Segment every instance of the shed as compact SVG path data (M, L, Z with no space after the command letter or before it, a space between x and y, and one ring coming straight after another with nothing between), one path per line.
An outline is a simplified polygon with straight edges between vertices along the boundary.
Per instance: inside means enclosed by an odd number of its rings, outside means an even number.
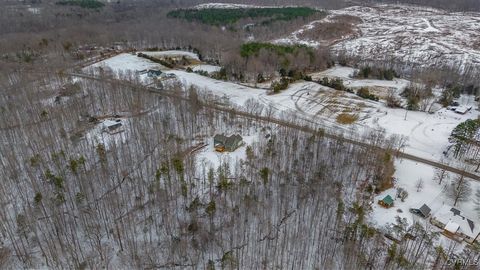
M378 201L379 204L384 207L389 208L393 206L394 202L394 201L390 195L388 195L383 198L383 199Z
M411 207L410 212L418 215L424 218L426 218L430 216L431 210L426 204L424 204L419 208L412 208Z
M469 108L465 106L460 106L456 108L455 111L457 113L462 114L466 114L469 110Z
M114 134L123 131L121 128L122 127L122 123L120 119L116 119L114 120L106 120L103 122L104 130L111 134Z
M152 69L148 70L147 75L149 77L156 77L161 75L162 73L163 72L159 70L155 70Z
M423 204L419 209L420 212L425 218L429 216L431 212L431 209L425 204Z

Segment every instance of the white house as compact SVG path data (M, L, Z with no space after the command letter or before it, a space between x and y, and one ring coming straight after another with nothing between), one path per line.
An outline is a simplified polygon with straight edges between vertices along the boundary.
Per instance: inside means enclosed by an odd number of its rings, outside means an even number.
M122 123L120 119L114 119L112 120L105 120L103 123L104 131L108 132L110 134L115 134L124 131L122 128Z
M455 112L461 114L466 114L470 109L471 111L471 106L458 106L455 110Z
M459 210L453 207L445 205L433 215L431 219L431 223L444 230L444 234L448 236L452 236L454 238L460 238L465 241L469 243L473 243L477 239L480 232L480 225L471 219L467 217Z

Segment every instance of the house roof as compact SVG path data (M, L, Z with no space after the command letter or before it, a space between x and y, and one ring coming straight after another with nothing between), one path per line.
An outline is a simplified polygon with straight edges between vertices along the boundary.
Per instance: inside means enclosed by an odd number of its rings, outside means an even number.
M162 71L157 69L149 69L148 72L161 73L162 73Z
M233 146L242 140L242 137L238 135L231 135L233 136L228 137L226 141L226 145L229 146Z
M235 146L238 142L242 141L242 137L239 135L233 135L228 137L223 135L218 134L214 136L214 143L217 144L221 144L227 147L231 147Z
M460 210L450 206L445 205L434 214L434 218L442 223L446 225L444 229L449 231L451 231L453 225L448 223L454 223L459 226L458 231L472 238L476 238L480 233L480 225L474 220L465 216ZM447 225L450 227L447 229Z
M426 217L430 214L431 210L426 204L423 204L419 209L420 212Z
M460 225L452 221L449 221L445 227L444 229L452 233L456 233L460 227Z
M455 110L455 112L463 114L467 112L469 109L468 107L464 106L458 106Z
M218 134L214 136L214 143L217 144L225 144L225 143L227 139L227 137L223 135L219 134Z
M103 125L108 128L112 128L117 127L122 125L121 120L110 120L108 119L103 122Z
M389 205L392 205L394 201L390 195L388 195L386 196L381 200L386 204Z

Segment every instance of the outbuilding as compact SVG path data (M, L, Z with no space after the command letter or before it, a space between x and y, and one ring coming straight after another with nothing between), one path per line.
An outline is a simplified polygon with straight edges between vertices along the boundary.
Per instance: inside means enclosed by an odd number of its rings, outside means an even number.
M459 114L466 114L471 108L472 107L462 106L458 106L457 108L456 106L455 112Z
M115 134L123 131L122 126L123 126L121 120L119 119L108 119L110 120L106 120L103 122L104 130L110 134Z
M162 71L158 70L151 69L147 71L147 76L150 77L157 77L161 75L162 75Z
M386 208L389 208L393 206L394 205L394 201L390 195L388 195L383 198L383 199L378 201L378 204Z
M426 218L430 216L431 210L426 204L424 204L419 208L412 208L411 207L410 212L418 215L424 218Z

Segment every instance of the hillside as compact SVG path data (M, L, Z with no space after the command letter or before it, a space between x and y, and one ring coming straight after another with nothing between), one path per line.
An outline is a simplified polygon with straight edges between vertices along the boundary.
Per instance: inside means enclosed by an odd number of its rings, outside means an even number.
M365 60L408 63L413 66L432 67L450 67L462 73L478 71L480 67L480 13L453 13L435 9L412 6L384 6L364 7L356 6L338 10L332 10L330 15L325 19L313 22L289 36L278 40L281 43L300 43L314 46L325 45L331 45L336 53L360 57ZM315 39L315 32L339 16L348 16L358 18L355 20L349 19L348 24L342 27L352 29L331 38Z

